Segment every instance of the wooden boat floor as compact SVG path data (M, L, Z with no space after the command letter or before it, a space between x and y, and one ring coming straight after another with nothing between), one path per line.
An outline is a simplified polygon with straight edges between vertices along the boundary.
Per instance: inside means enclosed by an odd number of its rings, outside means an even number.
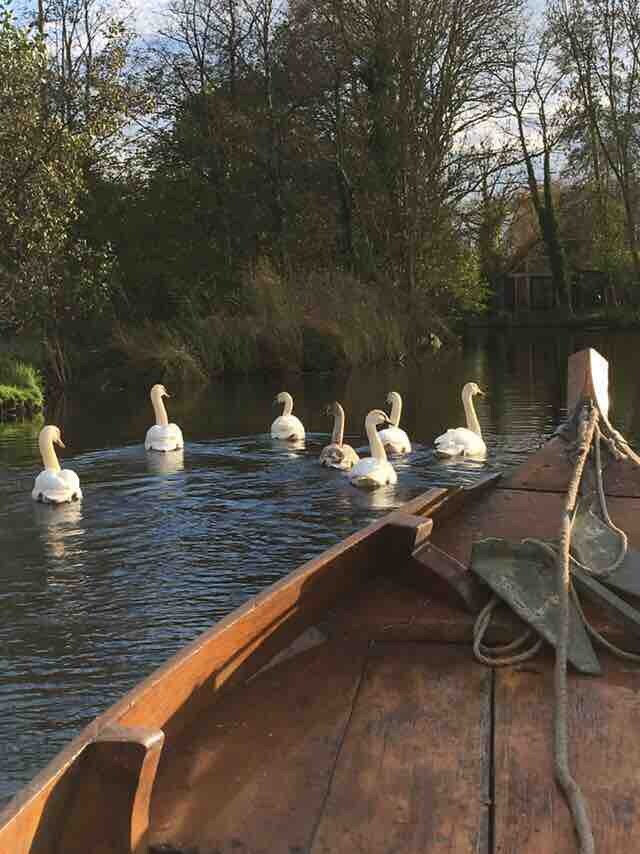
M550 657L527 667L494 672L475 663L466 645L401 642L363 643L329 640L262 672L243 688L234 690L165 750L152 805L152 841L176 846L159 850L207 854L334 852L431 852L573 854L575 847L570 819L552 780L552 662ZM640 710L640 674L608 661L606 679L571 676L570 722L573 766L589 801L599 853L629 851L640 830L640 747L635 726Z
M335 607L288 651L244 684L233 686L184 730L167 738L151 803L151 851L191 854L322 854L333 852L372 854L574 854L576 846L569 814L552 778L552 655L517 668L493 671L475 663L470 646L472 619L441 597L439 587L412 583L412 564L388 567ZM640 834L640 748L636 727L640 712L640 671L602 656L604 678L570 676L569 722L572 766L588 800L599 854L634 850ZM559 517L561 496L504 489L436 527L433 542L467 563L473 538L485 536L553 536ZM638 500L610 499L613 519L629 532L632 546L638 547ZM514 621L507 616L498 621L496 633L513 631Z

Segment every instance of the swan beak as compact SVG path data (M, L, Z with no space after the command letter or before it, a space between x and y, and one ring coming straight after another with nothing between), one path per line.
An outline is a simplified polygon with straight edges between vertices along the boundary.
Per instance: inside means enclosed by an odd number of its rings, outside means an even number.
M164 391L162 396L169 398L170 398L170 394L166 391Z
M54 439L55 444L59 445L61 448L65 448L66 447L61 438L57 438L59 439Z
M479 388L478 389L478 394L480 394L482 396L487 396L486 392Z

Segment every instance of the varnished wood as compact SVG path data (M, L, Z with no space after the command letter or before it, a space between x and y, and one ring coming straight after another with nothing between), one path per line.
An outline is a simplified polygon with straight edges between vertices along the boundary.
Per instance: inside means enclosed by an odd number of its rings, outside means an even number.
M432 587L434 574L446 582L459 598L460 605L472 614L477 614L488 600L488 592L470 572L467 566L431 542L427 542L413 552L412 559L409 565L411 574L417 579L423 580L425 586Z
M405 546L406 552L411 553L428 539L433 529L433 520L428 517L420 516L404 513L395 513L389 523L390 527L396 529L400 533L404 533L406 541Z
M566 444L562 438L554 437L542 449L535 453L500 484L501 488L526 490L546 493L550 492L565 494L572 469L566 454ZM604 454L605 466L603 476L606 495L624 498L640 498L640 475L638 467L630 460L611 460Z
M66 800L63 819L57 842L58 849L66 854L86 854L87 839L93 839L91 850L93 854L143 854L147 850L149 822L150 799L164 739L163 732L114 726L107 728L83 751L75 778L75 785Z
M565 803L554 782L553 769L552 715L553 710L552 663L550 658L519 669L504 669L496 672L495 710L495 854L577 854L574 829ZM604 678L571 676L569 684L570 766L586 797L598 854L619 854L636 850L640 832L640 774L640 743L637 737L637 723L640 718L640 673L607 659Z
M322 809L362 675L367 644L326 643L293 656L258 675L243 691L230 693L217 704L206 718L186 729L166 751L153 804L153 843L166 842L204 852L259 854L308 850L309 842Z
M372 648L324 809L309 849L312 854L389 854L449 854L488 854L491 672L472 661L466 649L433 645L381 644Z

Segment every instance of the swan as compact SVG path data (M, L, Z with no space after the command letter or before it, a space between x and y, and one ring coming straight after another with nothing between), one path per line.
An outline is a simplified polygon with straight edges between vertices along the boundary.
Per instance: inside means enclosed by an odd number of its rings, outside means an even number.
M378 424L391 424L390 420L385 413L380 410L371 410L365 418L365 427L372 455L359 461L351 470L348 475L352 484L357 487L368 489L372 489L389 484L397 484L397 475L392 465L388 462L384 446L376 429Z
M411 444L408 436L406 432L398 427L402 409L402 399L399 393L392 391L387 395L387 403L391 404L391 410L390 419L392 426L386 428L382 430L378 434L387 452L398 454L411 453Z
M162 384L156 384L151 388L150 396L157 422L147 431L145 441L145 449L163 452L169 452L184 448L184 442L182 432L178 425L169 422L165 406L162 398L170 396Z
M38 442L45 470L37 476L32 493L32 498L37 501L55 504L60 504L82 499L82 493L78 476L74 471L61 469L54 447L54 443L64 448L60 430L57 426L47 425L40 431Z
M485 392L481 390L475 382L469 382L463 387L461 395L467 423L467 427L451 428L434 440L436 456L448 458L461 455L478 458L485 458L487 453L486 445L482 437L481 428L473 404L473 397L477 394L484 396Z
M360 459L355 450L349 444L343 444L345 416L343 408L340 403L336 401L329 409L334 415L334 425L330 444L324 447L320 455L319 462L323 465L341 470L350 470Z
M287 392L280 392L275 400L275 402L284 404L283 414L275 419L271 426L271 437L276 439L289 441L302 440L305 438L305 429L301 421L295 416L291 414L293 409L293 397Z

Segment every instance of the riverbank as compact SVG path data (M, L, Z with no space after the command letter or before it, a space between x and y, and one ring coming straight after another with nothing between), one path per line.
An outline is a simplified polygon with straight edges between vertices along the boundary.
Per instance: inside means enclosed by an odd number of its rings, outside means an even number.
M42 410L44 405L44 389L43 382L40 372L32 365L15 358L7 354L1 354L0 359L0 421L15 417L30 416Z
M443 344L457 344L457 337L419 295L411 298L398 289L371 288L361 281L345 274L318 274L309 278L303 288L263 269L246 282L235 303L222 304L215 312L202 315L190 310L173 321L132 323L119 322L113 329L110 350L110 381L138 379L172 382L204 382L225 375L325 372L378 363L401 363L408 358L437 350Z
M626 306L617 306L576 313L571 316L561 309L538 311L524 311L510 312L503 310L488 310L485 314L467 318L464 324L466 328L484 328L509 329L526 328L541 329L554 328L624 330L640 329L640 310Z

